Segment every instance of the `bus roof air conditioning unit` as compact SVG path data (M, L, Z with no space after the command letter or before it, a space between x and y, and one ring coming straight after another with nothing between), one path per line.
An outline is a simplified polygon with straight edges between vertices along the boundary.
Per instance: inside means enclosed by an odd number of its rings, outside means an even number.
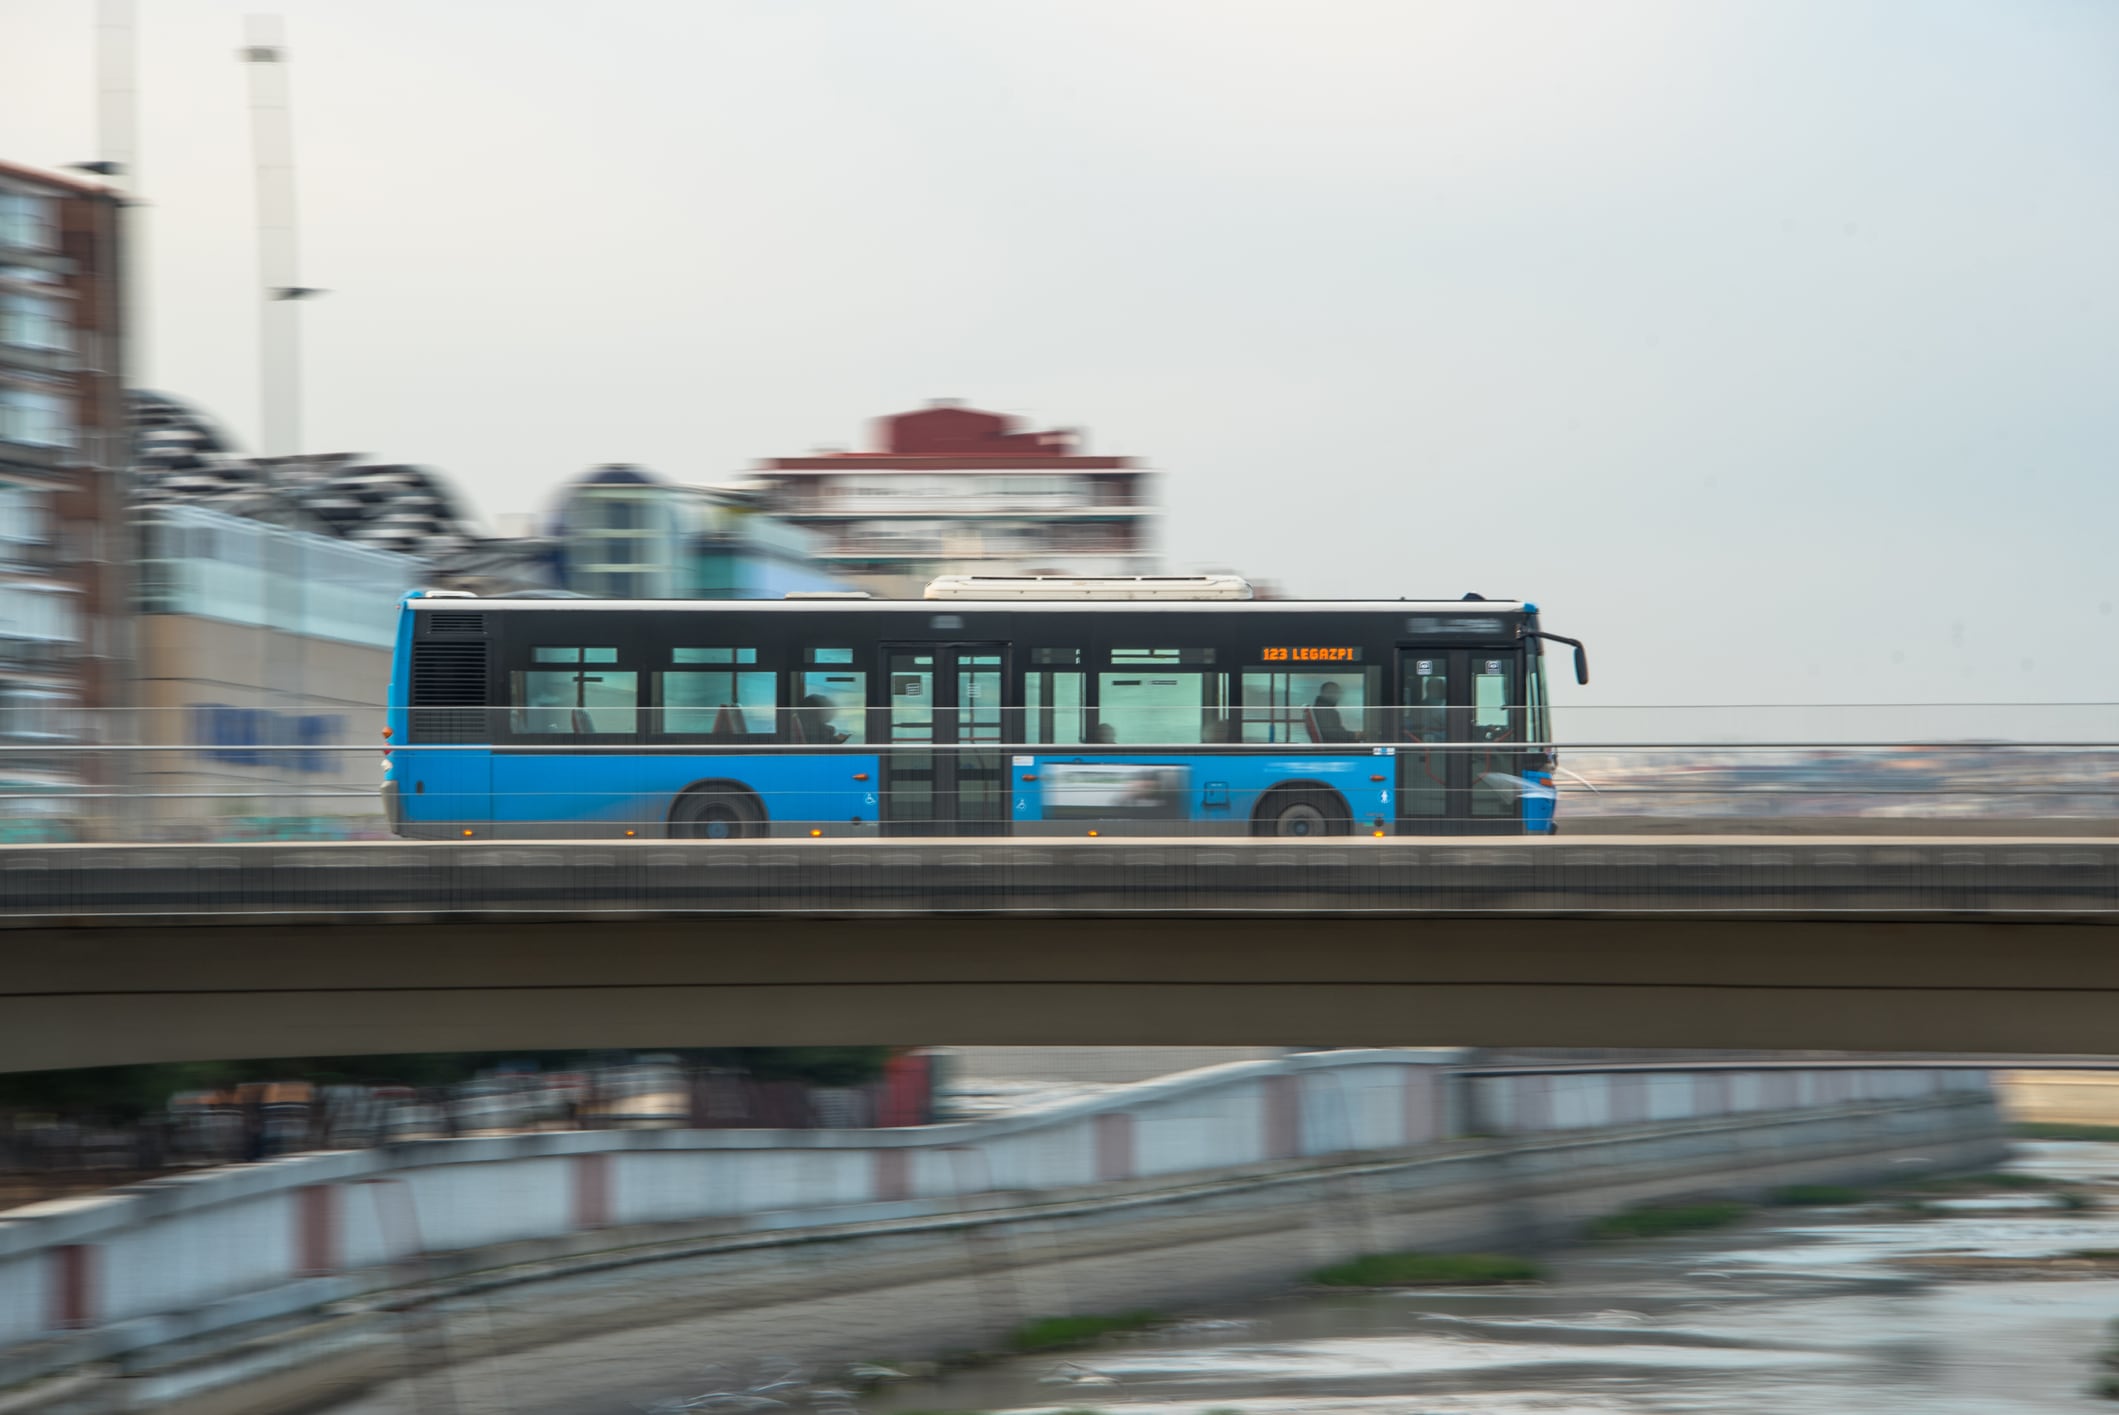
M1232 575L1102 577L966 575L937 577L927 585L924 597L929 600L1007 601L1012 600L1202 600L1231 601L1252 599L1252 588L1245 579Z

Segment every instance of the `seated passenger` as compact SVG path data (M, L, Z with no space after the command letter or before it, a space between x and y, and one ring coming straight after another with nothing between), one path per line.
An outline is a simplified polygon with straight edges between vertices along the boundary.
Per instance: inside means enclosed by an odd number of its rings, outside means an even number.
M1343 743L1358 740L1356 734L1349 732L1343 724L1338 708L1342 693L1341 686L1335 682L1326 682L1319 689L1310 711L1318 740L1325 743Z
M1093 730L1091 739L1094 744L1115 744L1116 740L1115 730L1110 723L1099 723Z
M833 703L823 695L814 694L804 697L795 715L800 737L806 742L814 744L839 744L848 740L849 734L837 729L832 721Z

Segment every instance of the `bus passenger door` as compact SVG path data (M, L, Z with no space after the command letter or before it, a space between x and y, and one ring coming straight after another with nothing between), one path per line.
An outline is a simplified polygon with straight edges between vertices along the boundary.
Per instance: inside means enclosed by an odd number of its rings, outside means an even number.
M899 645L886 648L886 736L883 757L883 820L887 833L941 835L1001 833L1008 818L1003 735L1003 653L1000 645Z
M955 834L978 835L1005 833L1005 822L1010 818L1006 755L1003 750L1002 653L998 645L953 649L955 750L953 758L953 809L950 816L956 823Z
M1472 649L1465 653L1468 691L1461 727L1467 742L1465 812L1470 834L1518 833L1522 830L1526 764L1521 656L1518 650Z
M1453 707L1452 685L1461 675L1461 655L1443 649L1401 648L1399 652L1399 726L1395 735L1398 766L1399 829L1404 834L1445 834L1461 829L1466 771L1462 753L1446 750L1453 737L1454 719L1460 715Z
M1521 830L1524 754L1521 654L1517 649L1399 649L1400 728L1398 733L1399 829L1406 834L1514 833Z

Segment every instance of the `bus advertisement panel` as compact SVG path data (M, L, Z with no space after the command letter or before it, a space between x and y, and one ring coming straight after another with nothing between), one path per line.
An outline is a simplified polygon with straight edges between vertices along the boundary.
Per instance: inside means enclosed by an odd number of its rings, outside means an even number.
M1187 768L1180 765L1109 763L1094 764L1054 763L1043 766L1037 774L1042 784L1043 813L1047 819L1132 821L1137 820L1178 821L1186 818Z

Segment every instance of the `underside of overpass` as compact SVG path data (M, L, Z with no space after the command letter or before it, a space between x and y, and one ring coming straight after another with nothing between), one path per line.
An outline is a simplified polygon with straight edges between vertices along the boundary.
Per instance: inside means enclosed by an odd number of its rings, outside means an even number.
M18 1070L196 1059L433 1051L823 1044L1024 1045L1432 1045L1809 1049L2038 1054L2119 1052L2119 928L2099 920L1517 915L1357 917L1283 913L1260 916L618 916L565 918L249 920L9 929L0 1010L0 1069Z

